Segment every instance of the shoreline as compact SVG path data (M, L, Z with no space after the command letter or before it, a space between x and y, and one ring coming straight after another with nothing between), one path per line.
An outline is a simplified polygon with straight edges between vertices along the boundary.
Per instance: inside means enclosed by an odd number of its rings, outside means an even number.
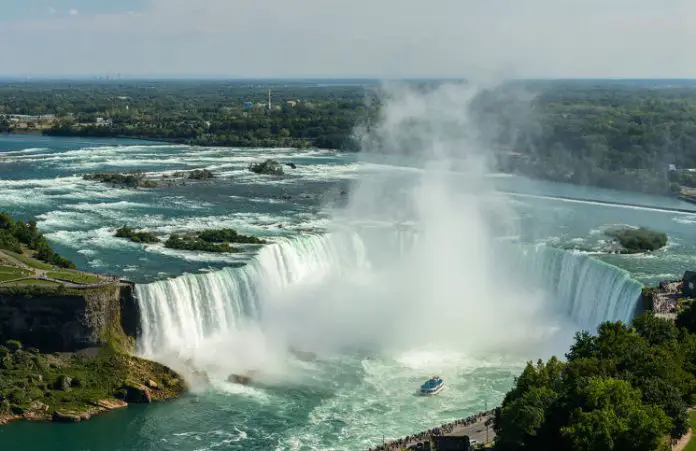
M46 134L42 129L25 130L19 129L21 130L15 130L0 132L0 136L37 136L53 138L69 138L92 139L117 140L129 140L149 142L155 144L187 144L183 141L171 140L167 140L167 138L160 138L156 139L152 138L127 136L123 135L103 136L92 136L70 135L58 135Z
M93 407L80 413L69 413L61 412L57 410L50 414L46 405L37 405L35 409L22 414L0 414L0 426L4 426L13 423L17 423L23 421L27 421L39 423L58 422L78 423L89 420L99 415L130 406L127 402L115 399L109 400L104 399L96 402Z
M109 412L126 408L133 404L157 404L174 400L184 396L188 391L188 384L181 375L170 368L159 363L118 351L109 358L110 362L123 362L121 382L105 389L94 397L89 392L90 386L85 393L79 377L86 372L79 372L67 362L62 367L63 376L59 376L58 380L66 380L65 386L57 387L50 374L38 372L33 377L33 389L40 388L46 383L50 383L50 397L37 398L16 406L4 406L0 412L0 427L14 423L25 421L40 423L80 423ZM37 354L38 358L57 359L58 354ZM73 396L73 400L57 402L55 398L62 396ZM94 359L93 352L86 352L81 358ZM79 353L63 353L70 355L70 360ZM71 374L74 378L66 375Z
M133 402L128 402L117 399L105 399L94 402L92 407L82 411L63 411L57 410L50 412L47 405L39 403L32 409L22 414L4 413L0 413L0 427L23 422L46 423L80 423L111 412L117 410L128 408L132 404L160 404L172 401L180 398L188 392L184 391L176 395L162 399L152 399L151 401Z

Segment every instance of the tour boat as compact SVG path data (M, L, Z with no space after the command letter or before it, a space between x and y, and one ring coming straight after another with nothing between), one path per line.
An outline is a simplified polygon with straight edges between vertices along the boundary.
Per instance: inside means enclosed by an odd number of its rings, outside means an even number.
M420 394L428 396L431 395L435 395L439 393L444 388L445 382L441 377L437 376L433 376L420 386Z

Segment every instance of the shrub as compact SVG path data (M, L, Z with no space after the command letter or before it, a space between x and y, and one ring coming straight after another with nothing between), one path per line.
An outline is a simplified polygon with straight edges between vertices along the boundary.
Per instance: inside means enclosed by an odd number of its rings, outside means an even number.
M20 341L16 340L7 340L6 343L6 348L13 352L18 351L22 349L22 345Z

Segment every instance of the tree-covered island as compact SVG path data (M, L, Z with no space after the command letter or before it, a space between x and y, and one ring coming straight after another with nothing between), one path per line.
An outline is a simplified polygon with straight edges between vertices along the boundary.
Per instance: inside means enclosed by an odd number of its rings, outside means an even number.
M181 234L171 234L164 242L164 246L171 249L208 252L215 253L233 253L240 252L239 248L232 246L232 244L246 244L259 245L266 244L267 241L257 237L243 235L232 229L227 228L225 229L207 229L197 232ZM123 226L117 230L114 236L127 239L137 243L156 243L161 242L159 238L151 232L133 229L127 226Z
M637 228L621 227L605 230L604 234L616 240L620 244L622 253L638 253L655 251L660 249L667 245L668 238L665 233L646 228Z

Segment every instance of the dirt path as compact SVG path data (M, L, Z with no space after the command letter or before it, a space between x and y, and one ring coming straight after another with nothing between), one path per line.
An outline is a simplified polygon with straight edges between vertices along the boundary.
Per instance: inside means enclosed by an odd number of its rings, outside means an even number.
M683 451L693 436L692 431L693 433L692 429L689 429L689 430L677 443L672 449L672 451ZM694 407L691 407L687 410L690 412L696 410Z

